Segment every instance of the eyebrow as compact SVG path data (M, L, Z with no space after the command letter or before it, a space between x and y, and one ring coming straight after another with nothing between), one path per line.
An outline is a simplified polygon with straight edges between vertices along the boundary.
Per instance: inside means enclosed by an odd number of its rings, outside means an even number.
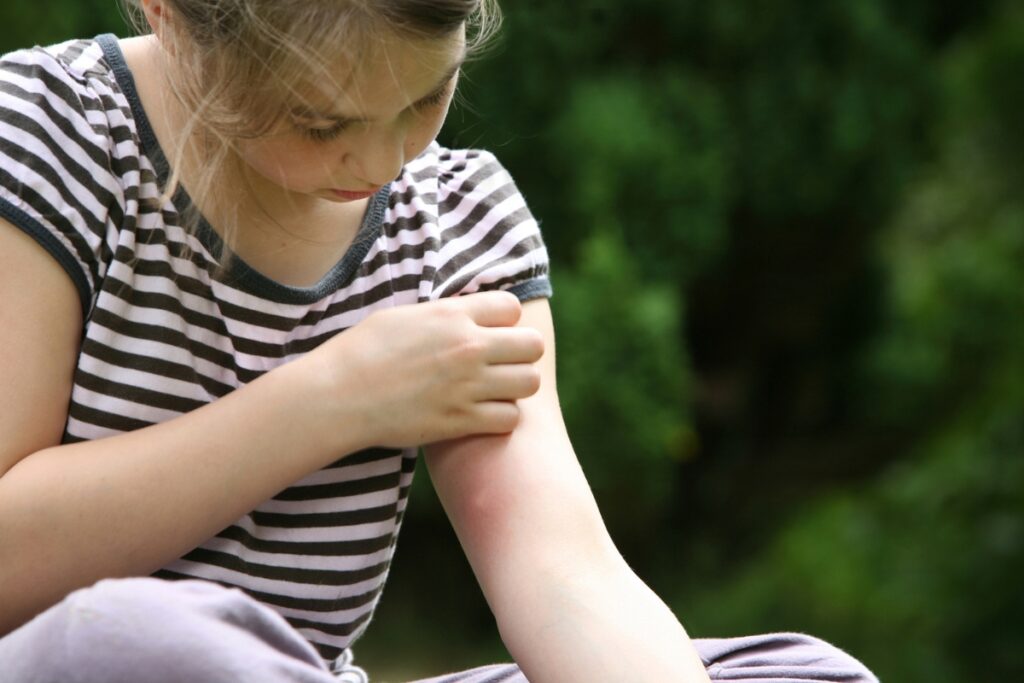
M299 118L307 118L350 123L367 123L369 119L351 116L339 113L319 110L312 106L306 105L300 105L290 110L292 116ZM464 53L449 69L436 85L425 95L411 104L416 104L429 98L441 91L459 72L465 63L467 57Z

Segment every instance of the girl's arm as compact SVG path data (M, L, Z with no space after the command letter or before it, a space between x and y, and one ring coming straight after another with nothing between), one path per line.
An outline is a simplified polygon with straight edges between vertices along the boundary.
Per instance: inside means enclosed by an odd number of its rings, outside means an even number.
M556 395L553 326L546 300L526 303L520 325L535 327L544 335L547 352L541 363L542 389L532 397L520 402L521 420L513 434L497 436L473 436L428 447L427 461L432 479L498 623L505 644L530 681L534 683L584 681L705 682L709 679L682 626L663 602L628 567L610 539L567 436Z
M297 361L282 366L221 399L165 423L95 441L60 446L83 322L77 292L57 262L26 235L0 219L0 454L0 636L76 589L107 577L148 574L193 549L290 484L352 452L375 445L396 447L479 432L509 432L519 417L513 400L536 390L536 371L531 364L542 352L540 336L514 328L520 308L513 295L478 297L397 308L376 314Z

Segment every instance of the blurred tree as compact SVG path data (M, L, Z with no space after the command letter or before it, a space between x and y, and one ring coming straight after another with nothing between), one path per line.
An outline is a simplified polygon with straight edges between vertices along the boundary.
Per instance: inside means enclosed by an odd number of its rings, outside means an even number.
M874 483L836 498L820 497L772 542L768 550L710 590L683 590L679 598L696 628L727 632L751 628L809 630L835 639L872 664L883 680L950 682L966 680L1018 680L1024 673L1018 652L1024 629L1018 617L1024 605L1018 582L1024 568L1024 316L1024 206L1019 163L1024 147L1016 119L1024 98L1015 76L1024 66L1024 11L1008 4L987 28L952 49L945 58L942 116L936 122L939 157L908 193L897 216L877 243L886 276L886 312L880 334L864 351L864 373L856 383L861 398L856 407L864 428L912 433L905 450Z
M609 522L621 542L638 550L658 541L656 528L649 523L661 514L674 492L673 477L676 462L690 456L693 434L679 417L686 409L688 373L677 342L680 303L674 289L643 284L641 262L612 234L598 233L587 240L578 269L556 276L558 322L561 327L558 355L561 376L572 380L560 385L560 394L567 423L574 426L573 442L593 486L609 499L620 502Z
M738 571L684 592L675 603L684 609L692 631L735 634L752 630L802 630L831 639L870 664L882 680L937 683L972 681L1019 680L1024 673L1018 650L1024 632L1019 619L1024 597L1018 587L1024 561L1024 430L1020 417L1024 404L1024 382L1019 382L1014 402L966 417L940 432L871 487L810 506L762 553Z
M46 45L74 38L87 37L106 32L125 33L125 24L116 0L48 0L42 3L6 2L0 12L0 52L35 45Z

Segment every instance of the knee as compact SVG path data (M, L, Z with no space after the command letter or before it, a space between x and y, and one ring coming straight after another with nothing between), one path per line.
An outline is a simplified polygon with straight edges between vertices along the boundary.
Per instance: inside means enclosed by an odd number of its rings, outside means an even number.
M804 634L791 634L794 638L794 652L798 660L802 659L810 670L821 671L824 676L823 681L840 681L854 683L879 683L877 677L859 660L829 642L816 637Z
M268 657L287 659L296 667L323 667L313 648L288 626L280 616L238 591L199 581L169 582L145 578L103 581L90 588L71 594L64 604L67 666L80 672L91 672L80 680L100 680L111 683L144 680L157 682L262 680L261 676L251 677L252 669L266 663Z
M217 650L211 647L213 632L224 630L218 622L222 615L233 621L232 613L242 607L231 593L213 584L191 583L174 583L139 578L101 581L94 586L71 594L63 605L66 633L66 666L81 672L89 672L83 680L92 680L95 673L110 681L147 680L155 677L161 681L184 680L226 680L216 671L224 665L217 661Z
M866 666L852 656L828 642L812 636L794 633L775 633L765 635L705 641L707 647L699 648L712 680L725 679L731 680L742 674L743 680L760 681L772 681L780 679L791 679L824 683L878 683L878 679Z

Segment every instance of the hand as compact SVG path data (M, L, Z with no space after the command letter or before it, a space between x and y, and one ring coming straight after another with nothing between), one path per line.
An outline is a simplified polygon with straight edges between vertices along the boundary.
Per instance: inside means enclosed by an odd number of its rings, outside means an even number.
M309 354L303 361L313 363L328 381L328 403L332 413L349 419L334 422L334 428L365 430L365 445L408 447L475 434L498 434L512 432L519 420L518 400L532 395L539 389L540 375L534 364L545 352L541 333L529 327L517 327L522 308L516 296L505 292L486 292L379 311Z

